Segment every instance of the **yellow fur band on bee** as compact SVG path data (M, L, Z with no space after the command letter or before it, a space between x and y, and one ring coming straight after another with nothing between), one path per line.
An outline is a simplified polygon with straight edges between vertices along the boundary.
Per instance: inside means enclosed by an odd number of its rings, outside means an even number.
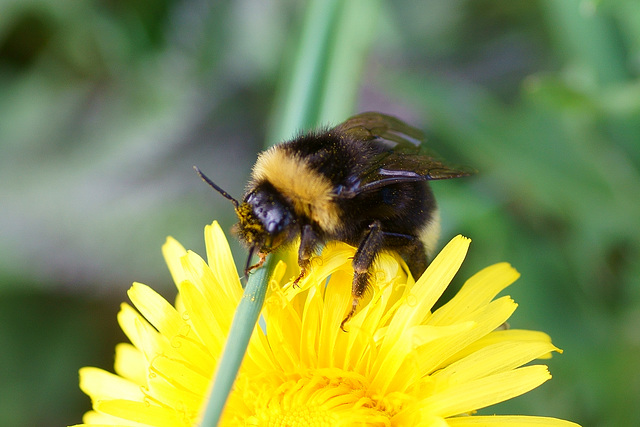
M334 201L333 185L327 178L308 166L304 159L277 146L274 146L260 155L253 169L252 176L252 185L265 181L270 182L292 205L296 213L312 219L324 230L332 231L339 222L339 210Z

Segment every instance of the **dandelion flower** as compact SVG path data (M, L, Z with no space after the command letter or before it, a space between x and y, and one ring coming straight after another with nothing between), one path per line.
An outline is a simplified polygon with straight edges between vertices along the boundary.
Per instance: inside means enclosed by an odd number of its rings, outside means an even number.
M542 332L500 328L518 306L507 296L495 296L518 278L518 273L505 262L488 267L471 277L456 296L438 309L432 307L453 278L466 254L470 241L460 235L451 241L416 282L407 274L403 261L393 254L382 253L375 264L371 291L360 303L356 314L347 324L348 333L339 327L351 304L352 257L355 250L344 244L329 244L313 262L313 267L298 288L293 287L283 262L276 266L262 313L263 327L257 326L221 419L221 425L326 426L576 426L570 422L552 418L521 416L476 416L476 410L519 396L551 378L546 366L528 364L535 359L547 358L556 350L548 336ZM136 309L124 303L117 319L132 344L120 344L116 349L115 375L93 367L80 370L80 388L92 398L93 410L84 415L84 426L197 426L242 290L227 243L217 222L204 229L208 263L170 238L162 249L179 292L175 307L146 286L135 282L128 294Z

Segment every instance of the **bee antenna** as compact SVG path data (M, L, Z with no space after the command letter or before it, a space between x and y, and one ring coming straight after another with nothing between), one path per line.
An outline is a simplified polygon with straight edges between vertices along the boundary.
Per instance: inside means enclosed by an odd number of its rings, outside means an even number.
M192 166L201 179L217 191L226 198L230 200L237 209L240 203L229 194L217 185L202 172L197 166Z

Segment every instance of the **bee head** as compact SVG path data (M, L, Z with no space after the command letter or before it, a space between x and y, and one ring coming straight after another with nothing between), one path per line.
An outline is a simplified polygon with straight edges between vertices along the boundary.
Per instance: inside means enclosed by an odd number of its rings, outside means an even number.
M241 240L249 246L263 253L268 253L292 238L295 233L292 226L295 222L290 209L280 198L274 190L259 187L248 193L244 200L236 209L239 220L235 230Z
M249 267L253 255L260 255L261 261L256 266L262 265L265 255L284 243L291 241L296 236L295 218L290 207L278 194L277 190L269 182L264 182L254 187L245 197L242 204L213 182L194 165L195 170L203 180L222 195L233 203L239 221L233 229L240 239L250 250L245 273L254 267Z

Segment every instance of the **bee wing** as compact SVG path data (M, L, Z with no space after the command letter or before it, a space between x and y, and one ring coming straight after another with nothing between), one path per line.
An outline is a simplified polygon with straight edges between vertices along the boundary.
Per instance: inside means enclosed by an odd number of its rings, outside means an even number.
M405 147L405 149L414 151L418 150L421 144L424 139L424 135L422 131L409 125L394 117L380 113L374 112L366 112L354 116L337 126L336 129L348 134L354 138L364 141L377 141L392 148L398 145Z
M424 146L423 142L425 138L424 133L394 117L375 112L366 112L352 117L336 127L337 130L359 140L383 147L384 151L374 157L370 163L369 167L363 171L358 182L340 194L344 197L353 197L364 192L375 190L388 185L402 182L447 179L465 176L475 173L472 168L448 165L433 152Z

